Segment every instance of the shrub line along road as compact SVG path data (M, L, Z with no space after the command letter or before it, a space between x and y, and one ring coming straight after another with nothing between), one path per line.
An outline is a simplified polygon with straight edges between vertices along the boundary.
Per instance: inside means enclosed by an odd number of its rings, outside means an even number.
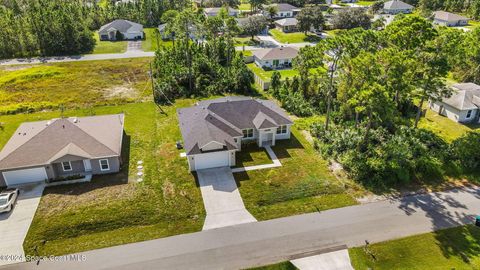
M284 261L346 247L363 246L366 240L372 243L473 223L475 214L480 213L480 188L470 187L435 193L417 195L319 212L221 228L101 249L78 253L85 256L86 260L82 262L74 261L55 262L43 261L38 265L34 263L23 263L0 267L0 269L91 269L238 269Z

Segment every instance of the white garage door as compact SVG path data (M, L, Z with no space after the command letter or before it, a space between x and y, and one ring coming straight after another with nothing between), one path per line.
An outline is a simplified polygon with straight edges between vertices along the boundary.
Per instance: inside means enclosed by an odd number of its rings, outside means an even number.
M206 154L196 155L195 158L195 169L198 170L210 168L229 166L229 152L227 151L219 151L221 152L204 153Z
M11 171L3 172L3 175L6 182L7 186L22 184L35 182L39 182L43 181L48 178L45 170L46 169L42 167L40 168L36 168L20 170Z

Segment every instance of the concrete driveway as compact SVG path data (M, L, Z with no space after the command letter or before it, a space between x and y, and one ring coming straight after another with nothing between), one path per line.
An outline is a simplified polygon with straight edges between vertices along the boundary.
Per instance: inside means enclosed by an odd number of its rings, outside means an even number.
M351 264L348 249L343 249L337 251L326 253L308 257L292 260L291 259L291 263L295 265L298 269L303 270L354 270Z
M20 188L20 194L12 212L0 214L0 255L11 255L12 258L0 260L0 265L4 265L24 261L23 243L39 203L44 189L44 184L38 184L34 185L26 186Z
M141 48L142 42L143 41L128 41L127 46L127 53L130 52L135 52L142 51L142 46Z
M227 167L223 167L197 171L198 178L204 204L207 214L203 229L204 230L251 222L255 222L256 220L245 208L244 204L232 173L231 169Z

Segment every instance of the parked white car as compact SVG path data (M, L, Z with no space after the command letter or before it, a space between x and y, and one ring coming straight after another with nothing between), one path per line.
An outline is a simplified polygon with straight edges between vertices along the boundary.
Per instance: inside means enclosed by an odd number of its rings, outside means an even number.
M8 189L0 193L0 213L6 212L10 212L12 209L17 199L19 194L19 190L17 189Z

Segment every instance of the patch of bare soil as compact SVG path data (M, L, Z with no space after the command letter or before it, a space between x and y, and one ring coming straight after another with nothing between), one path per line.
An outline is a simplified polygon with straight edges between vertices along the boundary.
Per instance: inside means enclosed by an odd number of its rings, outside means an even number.
M130 99L134 99L138 98L139 94L138 93L132 86L128 84L123 84L125 85L111 87L104 90L104 96L107 98L117 98Z
M5 71L14 71L27 69L33 67L33 65L13 65L9 66L6 66L2 68Z

